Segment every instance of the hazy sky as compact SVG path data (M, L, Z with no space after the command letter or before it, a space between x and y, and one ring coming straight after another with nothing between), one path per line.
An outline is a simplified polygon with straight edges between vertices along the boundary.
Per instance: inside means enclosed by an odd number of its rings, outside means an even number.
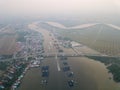
M120 0L0 0L0 17L7 15L29 15L27 16L36 15L44 15L61 14L72 14L89 13L107 13L116 12L114 13L120 12Z

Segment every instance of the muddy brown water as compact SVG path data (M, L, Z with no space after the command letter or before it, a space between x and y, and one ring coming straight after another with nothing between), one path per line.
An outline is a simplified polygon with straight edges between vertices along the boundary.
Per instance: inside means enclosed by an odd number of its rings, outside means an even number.
M119 84L117 84L112 80L109 79L110 75L109 75L107 70L104 64L101 63L84 57L71 57L73 58L68 58L68 60L66 61L71 68L71 72L72 70L74 73L74 77L70 78L67 77L66 73L61 70L62 71L58 71L56 62L55 58L48 58L44 60L41 64L41 66L47 65L51 68L49 70L50 74L48 78L45 78L41 77L41 72L40 68L33 68L28 71L25 76L18 90L120 90ZM71 88L69 87L67 81L70 80L74 80L75 82L75 86ZM41 80L42 80L44 79L48 80L48 85L43 85L41 84ZM61 68L65 66L63 64L62 62L64 61L59 60L59 63Z

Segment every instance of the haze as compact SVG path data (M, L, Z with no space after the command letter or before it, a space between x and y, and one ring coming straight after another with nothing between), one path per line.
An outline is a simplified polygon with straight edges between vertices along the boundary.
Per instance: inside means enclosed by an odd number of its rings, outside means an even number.
M118 0L0 0L0 17L9 16L18 16L22 15L22 16L26 15L27 16L34 16L32 15L40 16L49 15L47 14L52 15L57 14L68 15L72 14L77 15L81 14L82 12L82 14L85 13L83 14L90 13L88 14L97 13L103 13L101 14L108 13L118 13L120 9L120 1Z
M120 90L120 0L0 0L0 90Z

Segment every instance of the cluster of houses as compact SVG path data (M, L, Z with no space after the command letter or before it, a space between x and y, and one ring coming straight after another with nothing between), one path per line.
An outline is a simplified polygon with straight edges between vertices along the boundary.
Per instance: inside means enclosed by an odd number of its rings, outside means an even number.
M69 40L59 40L60 45L61 45L66 48L71 48L72 44L71 46L71 41Z
M25 74L29 68L29 64L24 70L22 73L14 83L11 88L11 90L16 90L16 88L18 88Z
M81 47L83 47L83 45L74 41L66 40L59 40L60 44L61 45L65 47L66 48Z
M0 79L0 90L2 90L9 89L14 90L19 86L22 79L25 73L28 69L27 64L28 66L28 63L24 61L13 61L13 62L7 69L3 75Z
M40 66L40 60L34 60L33 62L32 60L30 66L31 68L38 67Z
M34 34L26 37L26 48L28 53L29 51L29 55L37 55L38 52L41 52L42 54L43 47L42 43L43 45L43 37L41 33L36 34L38 35L35 34L34 36Z
M24 76L29 68L35 67L39 67L40 65L40 60L44 59L43 58L44 49L42 43L43 45L43 40L42 35L43 34L39 33L37 35L33 33L31 35L27 35L24 37L26 40L26 42L22 42L18 41L16 44L16 48L17 50L15 54L14 53L14 57L15 61L14 59L11 64L7 68L2 76L1 78L0 76L0 90L7 90L5 89L12 90L16 90L19 86L21 84L22 80L24 77ZM17 58L21 57L23 58L28 56L29 57L38 57L37 59L29 61L30 60L18 60ZM3 59L2 55L1 57L0 55L0 59Z

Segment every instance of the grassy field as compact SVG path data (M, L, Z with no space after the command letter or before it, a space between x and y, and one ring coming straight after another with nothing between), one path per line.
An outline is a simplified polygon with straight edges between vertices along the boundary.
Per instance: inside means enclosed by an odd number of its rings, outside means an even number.
M95 26L82 29L72 30L65 30L57 28L53 28L54 31L58 33L61 37L76 41L81 43L87 46L100 52L108 55L120 55L120 41L119 37L120 35L120 31L115 29L102 24L99 24ZM50 26L49 28L51 28Z
M0 38L0 54L9 55L9 54L13 54L13 52L17 49L15 48L16 42L16 38L18 38L14 35L6 35Z
M14 29L10 27L8 27L6 26L2 31L0 31L0 53L1 55L10 55L13 54L14 51L15 51L16 48L15 48L15 45L16 45L16 38L17 38L17 36ZM6 27L7 27L7 28Z
M19 42L24 42L25 40L24 36L27 34L28 34L27 29L24 28L26 27L21 25L19 26L14 26L16 25L12 26L13 25L4 27L4 29L2 30L0 29L1 30L0 33L0 55L9 55L13 54L16 50L16 42L21 41Z

